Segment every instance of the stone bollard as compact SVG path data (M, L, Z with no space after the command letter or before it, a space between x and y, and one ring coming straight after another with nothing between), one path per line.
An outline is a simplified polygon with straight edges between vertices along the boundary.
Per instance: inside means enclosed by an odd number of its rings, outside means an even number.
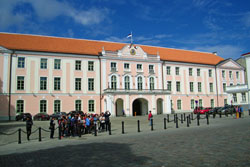
M122 121L122 134L126 133L124 131L124 121Z
M39 142L41 142L41 127L39 127Z
M109 124L109 135L111 135L111 121Z
M140 120L137 121L138 128L138 132L140 132Z
M166 118L164 118L164 129L168 129L166 127Z
M19 127L18 132L18 144L21 144L21 129Z
M153 119L151 119L151 131L153 131Z
M178 128L178 116L176 114L176 128Z

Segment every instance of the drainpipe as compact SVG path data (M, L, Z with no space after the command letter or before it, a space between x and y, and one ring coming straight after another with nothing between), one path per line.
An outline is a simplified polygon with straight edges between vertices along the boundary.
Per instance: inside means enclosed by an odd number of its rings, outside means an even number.
M100 85L100 115L102 112L102 102L101 104L102 100L102 80L101 75L102 77L101 72L102 70L101 69L102 65L101 67L101 61L100 56L98 56L99 62L99 71L100 83L99 81Z
M8 113L9 121L11 121L11 116L10 114L11 110L10 112L11 108L11 89L12 75L12 59L14 53L15 53L14 49L10 55L10 68L9 72L10 70L9 79L9 98Z
M218 95L219 97L218 92L218 87L217 74L217 69L215 65L215 69L216 83L216 88L217 102L217 107L219 107L219 98Z

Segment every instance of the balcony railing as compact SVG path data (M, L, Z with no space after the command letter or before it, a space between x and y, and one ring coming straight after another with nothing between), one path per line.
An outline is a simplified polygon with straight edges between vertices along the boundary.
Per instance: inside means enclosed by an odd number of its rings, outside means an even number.
M166 89L152 89L154 90L146 89L116 89L106 88L108 89L104 89L104 94L107 94L105 93L110 94L169 94L172 92Z

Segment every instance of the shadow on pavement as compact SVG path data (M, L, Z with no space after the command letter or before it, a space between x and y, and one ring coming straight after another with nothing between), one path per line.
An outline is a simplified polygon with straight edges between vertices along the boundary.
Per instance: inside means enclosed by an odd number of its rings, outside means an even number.
M150 157L140 156L133 154L129 144L105 143L91 143L89 144L71 145L44 150L26 153L8 155L0 156L0 163L2 167L5 166L89 166L87 167L93 166L97 167L98 166L120 167L121 166L143 166L141 165L150 166L153 164L147 163L152 160ZM14 161L8 161L10 160L16 160ZM157 164L158 167L161 164Z
M17 123L19 124L0 124L0 132L6 132L7 134L6 130L7 131L11 129L13 129L13 131L14 131L20 128L26 127L26 124L22 123Z

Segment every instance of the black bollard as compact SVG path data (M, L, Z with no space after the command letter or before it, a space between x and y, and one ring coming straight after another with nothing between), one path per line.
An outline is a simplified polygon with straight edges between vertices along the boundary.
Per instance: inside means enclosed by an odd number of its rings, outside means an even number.
M41 127L39 127L39 142L43 141L41 139Z
M176 128L178 128L178 116L176 114Z
M215 118L216 117L216 113L214 111L213 113L213 118Z
M250 114L250 109L248 110L249 112L249 116Z
M197 117L197 126L199 126L200 125L199 121L200 117L200 114L198 112Z
M138 119L137 123L138 127L138 132L140 132L140 121Z
M177 114L174 114L174 123L176 123L176 118Z
M18 144L21 144L21 129L18 129Z
M58 139L61 140L61 127L59 125L58 130L58 136L59 134Z
M124 134L124 121L122 121L122 134Z
M191 118L193 121L193 113L191 113Z
M164 129L168 129L166 127L166 118L164 118Z
M111 121L109 124L109 135L111 135Z
M189 127L189 116L187 116L187 127Z
M184 121L186 121L186 117L184 112Z
M228 117L228 112L226 110L225 113L226 117Z
M167 121L169 124L169 114L167 114Z
M183 125L183 114L181 114L181 122Z
M222 117L222 113L220 111L219 116L220 114L220 119Z
M155 130L153 128L153 119L151 119L151 131Z
M206 115L207 121L207 125L209 125L209 115L208 114Z
M94 136L98 136L97 135L96 123L94 127L95 128L94 133L95 133Z
M190 115L188 116L189 120L189 124L191 124L191 116Z

